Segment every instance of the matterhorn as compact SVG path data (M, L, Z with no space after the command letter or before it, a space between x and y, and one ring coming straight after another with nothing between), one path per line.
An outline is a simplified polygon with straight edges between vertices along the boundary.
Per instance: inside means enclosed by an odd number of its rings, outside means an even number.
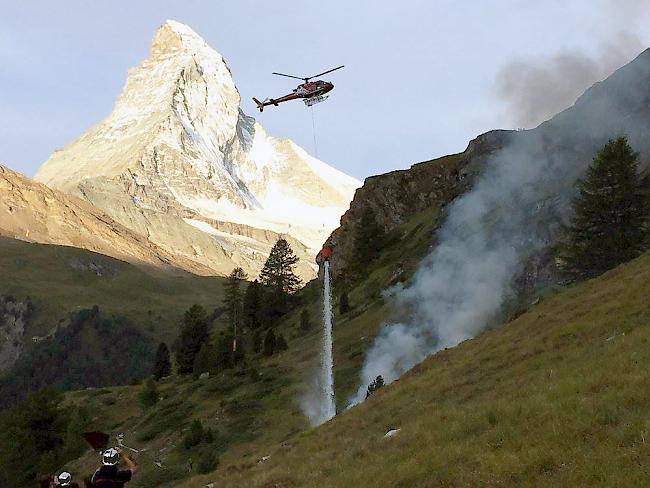
M155 33L148 58L129 72L126 84L111 113L104 121L86 131L75 141L52 154L35 175L38 181L86 200L123 225L144 236L178 259L180 268L189 259L219 274L227 274L237 265L254 275L259 271L271 247L279 237L286 237L301 260L297 271L306 280L316 274L312 257L338 223L341 216L348 207L359 182L313 157L289 140L272 138L255 119L244 114L239 106L241 98L225 59L188 26L168 20Z

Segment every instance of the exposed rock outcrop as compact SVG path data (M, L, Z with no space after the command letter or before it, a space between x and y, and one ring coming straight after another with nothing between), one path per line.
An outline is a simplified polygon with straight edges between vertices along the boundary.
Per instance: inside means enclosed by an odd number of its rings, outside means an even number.
M49 188L43 184L35 182L0 165L0 235L37 243L62 245L82 248L131 262L164 267L178 266L199 274L211 274L211 269L189 260L174 257L142 236L122 225L89 203L80 199Z
M32 304L28 301L18 301L13 297L0 295L0 373L7 371L18 359L24 347L24 338L25 328L32 312Z
M335 230L327 241L335 250L332 260L332 270L338 274L348 263L353 251L355 230L365 208L372 207L379 223L388 231L409 220L414 214L432 206L443 208L457 197L470 189L475 176L488 158L506 144L512 133L511 131L493 131L482 135L471 141L466 150L462 153L416 164L406 170L396 171L366 178L363 186L357 190L350 208L341 219L341 226Z

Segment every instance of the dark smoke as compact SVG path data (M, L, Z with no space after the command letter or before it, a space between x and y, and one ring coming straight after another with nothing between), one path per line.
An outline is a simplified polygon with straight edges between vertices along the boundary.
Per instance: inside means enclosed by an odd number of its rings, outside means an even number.
M562 51L546 58L514 60L500 69L495 80L495 92L505 103L508 122L519 128L529 128L534 127L573 104L580 95L593 84L604 79L638 55L646 47L637 33L644 32L645 24L650 17L650 0L594 0L580 15L572 19L576 24L576 30L581 30L593 35L596 52L589 53L574 49Z
M641 52L643 48L639 37L628 34L621 34L618 38L607 42L597 57L592 57L584 53L573 51L562 52L550 58L536 61L513 61L501 69L496 78L496 91L498 96L506 102L509 116L517 127L522 128L534 127L574 103L580 94L596 82L604 79Z

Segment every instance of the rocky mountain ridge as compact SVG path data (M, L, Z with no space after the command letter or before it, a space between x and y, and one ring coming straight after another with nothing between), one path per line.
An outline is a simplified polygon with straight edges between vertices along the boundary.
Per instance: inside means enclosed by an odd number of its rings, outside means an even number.
M147 265L170 268L178 266L189 270L197 274L210 274L210 269L192 261L175 259L171 255L142 236L122 225L89 203L78 198L50 188L0 165L0 235L30 242L78 247L127 261Z

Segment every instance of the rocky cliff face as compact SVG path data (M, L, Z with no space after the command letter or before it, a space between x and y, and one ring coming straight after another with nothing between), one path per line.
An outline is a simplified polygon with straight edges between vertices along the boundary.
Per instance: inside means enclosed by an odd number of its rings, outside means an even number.
M24 345L24 334L26 325L32 311L32 304L28 301L24 302L18 301L13 297L0 295L0 374L6 372L16 361L22 352Z
M466 150L462 153L416 164L407 170L396 171L367 178L362 187L357 190L350 208L342 217L340 227L333 232L327 241L335 250L332 261L332 270L337 274L348 264L353 252L355 230L365 208L369 207L373 209L378 221L388 233L400 224L409 220L414 214L432 206L443 208L457 197L470 189L474 179L487 159L506 144L512 135L512 131L493 131L482 135L471 141Z
M89 201L126 226L140 233L172 254L204 265L221 274L227 274L236 265L252 273L258 272L275 240L281 236L288 238L301 259L299 272L305 279L314 275L313 254L333 229L348 206L358 182L312 157L290 141L271 138L256 120L241 112L239 94L225 60L190 28L168 20L155 34L148 59L130 71L125 87L109 117L84 133L73 143L54 153L37 173L35 179Z
M166 267L178 266L199 274L210 274L210 269L192 261L175 259L172 255L116 221L87 202L33 181L0 165L0 235L36 243L63 245L82 248L135 263Z

